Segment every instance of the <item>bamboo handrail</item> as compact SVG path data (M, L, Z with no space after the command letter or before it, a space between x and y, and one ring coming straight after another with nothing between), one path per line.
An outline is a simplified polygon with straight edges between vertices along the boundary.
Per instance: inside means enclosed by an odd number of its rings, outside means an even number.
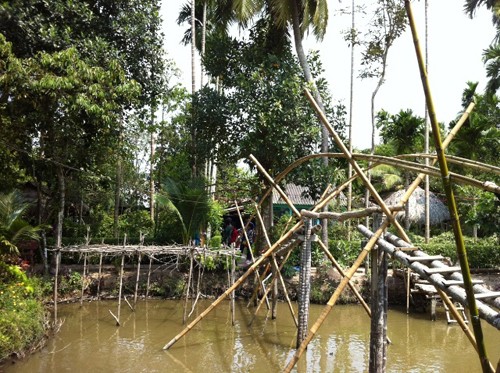
M450 163L472 168L477 169L482 171L491 172L497 175L500 175L500 167L488 164L482 162L476 161L461 157L449 155L447 155L447 159L448 163ZM411 154L404 154L395 156L395 158L420 158L437 159L437 156L434 154L416 153Z
M354 218L358 218L365 217L372 214L377 213L383 213L382 209L378 206L373 206L360 210L348 211L343 213L327 212L315 212L303 209L301 211L302 216L311 218L320 219L324 218L334 220L340 222L350 219ZM392 211L401 211L404 207L401 205L397 205L393 206L387 206Z
M420 72L423 87L426 99L435 147L442 176L442 181L447 197L447 202L452 222L457 252L464 279L464 286L467 296L468 305L474 332L478 349L478 353L483 372L490 372L489 362L487 357L479 315L474 295L469 266L455 199L450 179L446 157L442 144L439 125L435 111L429 83L427 78L427 74L420 47L411 5L409 0L405 0L405 6L410 25Z

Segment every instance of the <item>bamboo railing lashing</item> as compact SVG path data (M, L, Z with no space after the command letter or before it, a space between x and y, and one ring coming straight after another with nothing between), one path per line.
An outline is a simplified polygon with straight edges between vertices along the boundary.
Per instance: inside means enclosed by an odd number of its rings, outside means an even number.
M427 78L427 74L420 47L411 5L409 0L405 0L405 6L412 34L417 59L429 114L435 146L442 177L442 182L447 198L447 202L453 227L457 253L464 280L464 286L467 297L467 301L477 345L477 349L483 372L489 372L490 368L484 341L478 310L476 304L467 256L454 194L451 182L445 153L442 144L439 125L436 115L429 82Z

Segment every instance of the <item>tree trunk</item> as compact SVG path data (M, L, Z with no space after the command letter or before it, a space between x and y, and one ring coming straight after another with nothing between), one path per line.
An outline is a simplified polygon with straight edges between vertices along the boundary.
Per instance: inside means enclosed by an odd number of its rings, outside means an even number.
M155 196L154 173L154 168L155 146L155 136L153 128L151 131L150 140L150 153L151 151L150 158L150 218L154 223L155 213Z
M195 25L196 23L195 8L196 4L195 0L191 0L191 31L192 35L191 40L191 64L192 86L192 91L191 91L193 98L196 91L195 69L196 43L196 29ZM191 136L191 140L192 154L193 158L191 168L192 166L192 177L196 177L197 173L197 167L196 144L196 131L193 123L192 122ZM193 118L194 108L191 108L192 112L191 114ZM194 103L194 100L192 100L192 107Z
M296 0L292 2L292 22L295 46L298 58L303 71L306 82L311 84L313 97L323 113L326 113L322 100L312 75L303 47L302 40L303 36L300 29L300 21L298 8L301 1L298 5ZM322 125L322 130L321 153L327 153L328 151L329 133L326 127ZM322 241L328 249L328 219L322 219ZM323 157L323 166L328 167L328 157ZM328 211L328 207L326 205L322 211Z
M65 191L66 193L64 171L62 166L58 166L57 169L58 189L59 199L59 203L57 216L56 235L56 248L59 249L62 247L62 240L63 226L65 203Z
M121 157L122 156L118 155L117 165L116 169L115 192L114 215L114 221L113 226L115 239L119 239L119 225L120 203L120 196L122 180L122 162Z
M301 345L302 341L306 338L308 331L309 303L310 299L310 289L311 285L310 281L311 271L311 243L310 239L311 233L311 222L309 218L304 218L304 241L302 246L301 255L299 278L298 307L298 323L297 348Z
M205 0L203 4L202 33L201 50L201 54L202 58L203 58L205 54L206 42L206 26L207 6L207 0ZM200 86L202 88L203 88L204 78L205 69L204 68L203 62L201 63Z

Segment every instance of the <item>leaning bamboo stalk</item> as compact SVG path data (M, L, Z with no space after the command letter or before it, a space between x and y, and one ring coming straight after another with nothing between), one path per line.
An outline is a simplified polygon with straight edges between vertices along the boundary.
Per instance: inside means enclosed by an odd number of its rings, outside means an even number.
M329 122L325 115L312 96L310 92L306 88L305 92L308 99L322 123L327 128L337 145L346 156L346 158L352 166L356 173L370 193L384 212L391 222L397 229L400 235L406 239L409 240L408 236L404 230L388 208L384 201L373 186L366 175L352 156L352 155Z
M368 242L337 288L319 317L311 329L308 335L299 347L289 363L285 368L285 372L290 372L305 350L308 344L324 321L329 313L333 308L340 294L357 269L362 263L371 249L383 232L390 225L390 220L386 218L381 225ZM458 131L465 122L473 109L474 105L472 102L456 124L443 143L443 148L446 148L455 136ZM422 181L425 175L424 173L420 173L414 181L408 188L405 193L401 198L401 203L406 203L414 191ZM352 181L357 176L353 176L348 182ZM343 185L347 185L346 181Z
M473 160L468 159L456 156L447 155L447 159L448 163L459 165L463 167L468 167L473 169L492 173L496 175L500 175L500 167ZM437 159L437 156L434 154L414 153L416 154L405 154L396 156L396 158L418 158L433 159Z
M242 228L245 240L249 251L251 255L252 263L256 261L255 260L250 242L246 231L246 227L243 221L243 219L237 202L236 200L234 201L236 208L236 209ZM256 282L258 282L260 286L260 287L264 288L263 284L260 278L259 270L257 269L255 272ZM265 299L268 310L270 307L268 299L266 295ZM261 222L261 226L264 231L265 231L265 227Z
M321 248L325 254L331 262L334 267L339 273L342 277L343 277L347 276L345 272L324 244L320 241L318 241ZM365 310L368 316L371 318L371 312L370 308L364 300L362 296L356 288L352 283L350 280L347 285L348 285L351 290L354 294Z
M263 282L267 275L271 267L271 263L268 263L265 268L263 272L259 278L259 282L255 288L254 289L252 295L249 300L247 304L247 309L254 301L258 303L258 296L257 298L258 293L261 288L260 284L262 284L262 287L265 293L265 287Z
M301 222L298 222L282 237L276 242L251 265L247 270L239 279L208 307L184 329L168 342L163 348L164 350L168 349L188 332L201 320L226 298L231 294L231 292L243 283L260 265L271 253L292 236L301 226Z
M280 282L283 289L284 295L286 300L292 317L297 328L298 326L298 322L292 305L289 297L285 282L281 274L281 268L277 265L276 259L273 254L271 257L271 263L279 277ZM269 248L271 245L270 240L266 230L264 228L263 232L265 240ZM260 224L263 226L263 220L259 210L256 205L256 213Z
M410 1L405 0L405 5L411 29L422 82L427 104L438 161L441 170L443 187L447 197L447 202L452 222L457 252L464 281L464 286L467 296L467 301L477 345L477 349L483 372L489 372L490 370L478 310L476 304L465 245L460 224L457 207L448 169L447 161L442 144L439 125L436 115L429 82L427 78L427 73L420 48L419 42Z

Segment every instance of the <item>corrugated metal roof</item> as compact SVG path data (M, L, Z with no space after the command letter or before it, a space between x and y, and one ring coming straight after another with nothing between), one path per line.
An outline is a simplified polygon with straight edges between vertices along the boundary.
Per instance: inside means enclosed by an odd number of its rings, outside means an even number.
M283 190L287 196L291 201L295 205L308 205L312 206L316 203L312 198L303 196L303 193L307 191L307 188L305 187L293 184L286 184ZM273 190L273 204L282 204L286 205L286 202L284 201L276 190Z

